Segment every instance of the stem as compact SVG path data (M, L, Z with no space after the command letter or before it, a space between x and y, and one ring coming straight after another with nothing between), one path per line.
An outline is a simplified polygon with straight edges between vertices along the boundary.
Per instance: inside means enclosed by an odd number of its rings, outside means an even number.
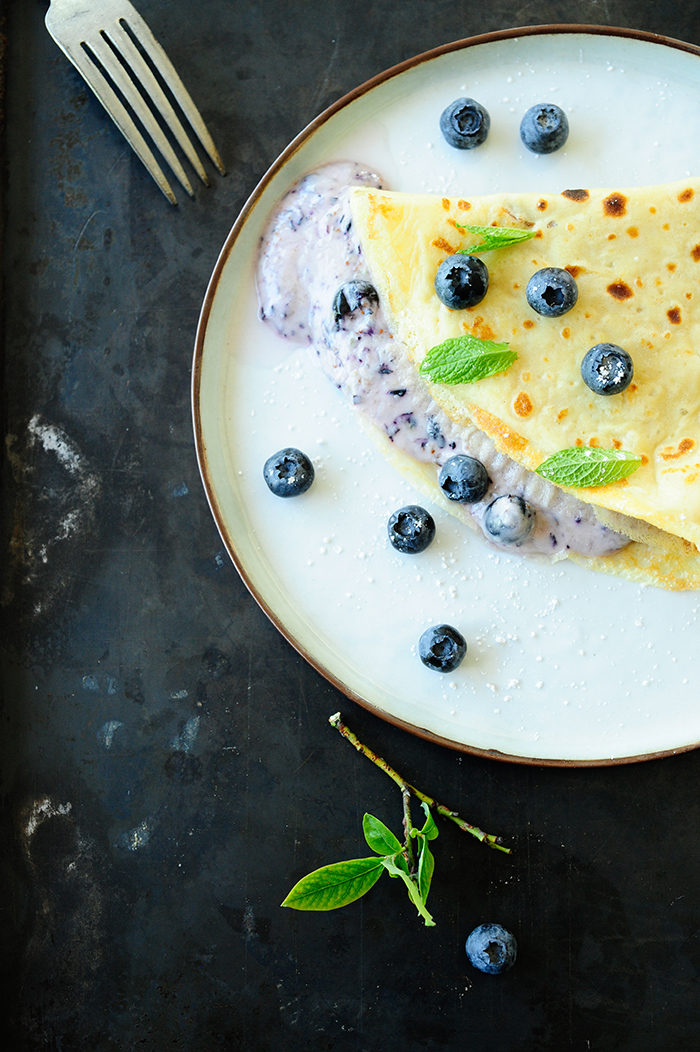
M409 874L414 874L416 870L415 858L411 834L411 830L413 827L410 806L410 788L405 784L402 788L403 812L403 825L405 840L405 847L404 852L409 870Z
M454 822L459 828L469 833L493 849L510 854L511 849L503 845L499 837L485 832L461 818L458 814L411 785L382 758L375 752L359 740L356 736L342 721L340 711L329 718L329 723L360 752L388 775L401 790L404 804L404 829L408 845L408 851L412 853L410 833L411 823L409 800L411 794L435 809L439 815ZM412 858L409 858L409 869L412 870Z

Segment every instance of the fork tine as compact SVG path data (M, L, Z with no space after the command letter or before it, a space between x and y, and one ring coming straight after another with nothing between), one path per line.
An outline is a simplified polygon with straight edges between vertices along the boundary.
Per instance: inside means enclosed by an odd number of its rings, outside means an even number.
M123 17L120 22L125 23L149 56L192 126L209 156L221 174L226 174L222 160L200 114L166 53L137 11L132 8L128 17Z
M134 122L106 79L95 64L87 56L80 45L76 48L64 44L51 32L55 41L66 56L78 70L143 163L169 201L176 206L177 200L161 168Z
M86 42L86 46L96 57L120 90L135 113L146 129L181 184L190 196L194 196L194 192L187 176L168 140L153 114L126 71L102 36L98 35Z
M150 99L156 106L204 184L210 185L206 172L186 130L149 66L124 28L118 21L103 31L115 47L121 54L146 90Z

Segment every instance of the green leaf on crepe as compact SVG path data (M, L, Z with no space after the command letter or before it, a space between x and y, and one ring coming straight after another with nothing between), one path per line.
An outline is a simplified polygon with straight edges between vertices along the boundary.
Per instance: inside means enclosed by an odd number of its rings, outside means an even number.
M508 343L498 343L466 334L461 336L449 339L429 350L419 367L419 372L435 383L454 384L473 383L506 370L517 360L517 353L510 350Z
M358 899L368 892L384 872L383 859L374 856L370 858L349 860L328 865L314 871L302 878L291 890L281 905L299 910L327 911L345 906Z
M481 240L467 248L459 249L457 254L473 254L495 249L508 247L529 240L535 236L535 231L517 228L501 227L488 227L454 224L461 230L465 230L477 235Z
M573 488L581 488L608 485L630 475L637 470L642 461L641 456L624 450L583 447L572 447L558 452L549 457L536 469L538 474L556 484Z
M371 815L366 813L363 819L363 830L367 844L374 851L382 855L393 855L402 850L402 846L400 842L387 826L378 819Z

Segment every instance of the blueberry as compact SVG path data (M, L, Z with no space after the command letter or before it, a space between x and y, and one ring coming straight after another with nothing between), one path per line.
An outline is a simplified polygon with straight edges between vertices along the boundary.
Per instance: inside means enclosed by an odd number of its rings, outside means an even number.
M419 656L424 665L433 670L443 673L453 672L462 662L467 652L467 643L459 631L450 625L441 624L427 629L420 637L418 646Z
M480 971L491 974L498 974L509 970L515 962L517 954L517 943L515 937L499 924L491 923L485 923L476 927L467 938L465 946L467 956L471 964Z
M441 469L438 478L439 484L444 495L450 500L470 504L480 501L486 493L490 484L490 480L485 467L482 462L477 459L464 454L458 454L447 460Z
M531 151L538 154L548 154L555 151L564 145L569 135L569 127L567 117L561 108L554 104L538 104L528 109L523 118L520 127L520 135L523 143Z
M500 543L517 545L526 540L533 531L535 523L535 510L519 495L503 495L496 498L486 509L483 521L484 530L489 538Z
M461 310L474 306L482 301L488 289L489 279L487 266L477 257L468 255L456 254L448 257L439 265L435 279L435 290L441 302L451 310Z
M410 505L395 511L391 516L388 522L388 533L391 544L399 551L406 554L417 554L423 552L433 541L435 534L435 523L429 512L420 506Z
M347 282L340 286L335 294L332 305L333 320L338 329L341 318L358 310L363 314L369 315L373 313L379 301L377 291L371 283L359 279Z
M583 359L581 366L581 374L585 383L593 392L603 395L612 395L623 392L632 381L634 370L631 357L625 350L618 346L610 343L601 343L590 349Z
M576 304L578 297L578 289L575 279L567 270L553 267L548 267L537 271L530 279L526 288L526 298L531 308L539 314L546 317L558 317L568 312Z
M490 127L490 116L483 106L471 98L459 98L449 105L440 116L440 128L445 139L450 146L460 149L471 149L482 144L487 137Z
M314 480L315 472L312 464L308 457L298 449L289 447L282 450L270 457L265 463L263 473L266 484L273 494L280 497L291 497L299 495L308 490Z

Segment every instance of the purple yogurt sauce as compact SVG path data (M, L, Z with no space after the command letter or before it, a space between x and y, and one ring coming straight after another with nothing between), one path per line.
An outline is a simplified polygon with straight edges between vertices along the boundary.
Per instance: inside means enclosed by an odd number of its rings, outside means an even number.
M462 505L482 531L485 508L499 495L514 494L523 497L536 511L535 527L528 538L516 546L498 543L485 534L490 544L502 550L555 555L570 550L589 557L609 554L627 545L630 539L598 523L593 508L521 466L496 449L491 439L477 428L457 428L434 402L427 386L405 354L398 354L380 304L370 313L354 312L335 319L332 304L339 287L350 280L372 281L352 226L348 189L354 185L382 186L379 176L352 162L337 162L306 175L287 193L263 234L257 273L257 283L262 319L290 341L309 345L323 370L356 408L387 435L397 448L418 460L440 466L453 455L463 453L481 460L492 482L484 499L474 505Z

